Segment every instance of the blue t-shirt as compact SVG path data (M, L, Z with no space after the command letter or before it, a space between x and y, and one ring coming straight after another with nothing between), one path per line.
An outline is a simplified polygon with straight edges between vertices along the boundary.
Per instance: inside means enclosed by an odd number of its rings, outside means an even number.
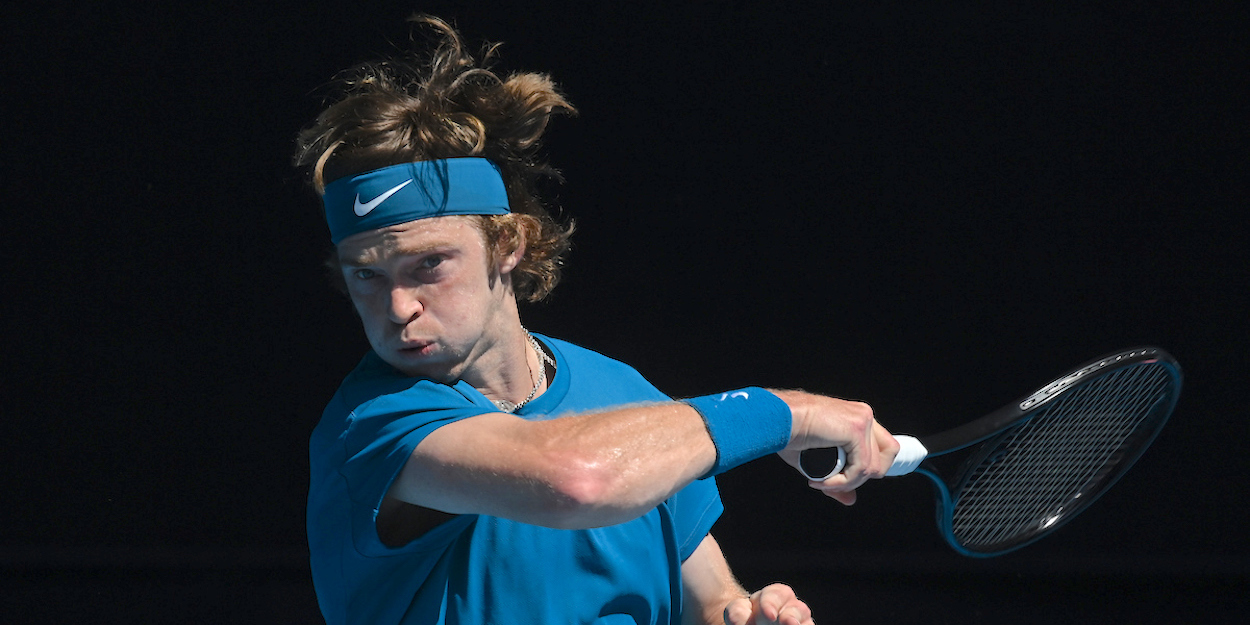
M681 563L694 551L723 510L713 479L697 480L643 516L618 525L585 530L556 530L483 515L457 515L401 548L389 548L379 540L374 520L386 492L417 444L434 429L458 420L497 410L489 400L465 382L449 385L402 375L371 351L341 385L312 436L308 529L314 585L327 624L453 623L464 624L680 623L681 616ZM613 406L669 399L628 366L566 342L540 337L557 359L557 372L547 391L516 413L526 419L546 419Z

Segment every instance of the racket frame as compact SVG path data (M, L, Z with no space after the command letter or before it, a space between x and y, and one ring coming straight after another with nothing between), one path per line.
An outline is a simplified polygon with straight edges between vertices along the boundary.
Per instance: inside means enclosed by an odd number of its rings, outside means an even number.
M1090 506L1125 474L1153 442L1170 416L1180 395L1182 376L1179 364L1170 354L1158 347L1143 346L1116 352L1089 361L1056 378L1036 391L981 418L957 427L918 439L929 451L925 461L914 471L928 477L937 491L937 520L941 535L954 550L965 556L984 558L1005 554L1030 544L1059 528ZM992 551L977 551L960 544L956 538L952 526L955 501L952 491L958 492L967 476L967 463L959 469L951 482L944 479L930 459L973 446L1005 433L1017 425L1025 423L1042 408L1064 394L1105 373L1129 366L1162 363L1173 377L1168 405L1157 408L1162 414L1131 457L1126 457L1117 463L1114 474L1090 495L1075 511L1061 515L1034 536L1003 549Z
M1060 376L1032 393L985 416L957 427L927 436L917 437L929 451L929 457L939 456L980 443L1025 420L1033 413L1070 389L1114 367L1163 361L1177 371L1178 387L1174 396L1179 396L1179 383L1180 369L1174 358L1160 348L1146 346L1115 352L1087 362Z

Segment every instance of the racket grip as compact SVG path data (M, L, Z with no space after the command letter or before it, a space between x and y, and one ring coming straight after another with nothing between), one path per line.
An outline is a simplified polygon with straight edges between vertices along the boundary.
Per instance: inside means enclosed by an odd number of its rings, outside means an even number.
M809 449L801 452L799 462L800 472L811 481L823 481L841 472L845 466L845 452L840 448L825 448L823 449ZM886 472L885 476L899 476L908 474L915 470L928 455L927 449L915 437L904 435L895 435L895 439L900 445L900 449L893 462Z
M899 476L911 473L924 461L928 454L927 449L917 438L905 435L896 435L895 439L900 445L900 449L891 466L886 472L886 476Z

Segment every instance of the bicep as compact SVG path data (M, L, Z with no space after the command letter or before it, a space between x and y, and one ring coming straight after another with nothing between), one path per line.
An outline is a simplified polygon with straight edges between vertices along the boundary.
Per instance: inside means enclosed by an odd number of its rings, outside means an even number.
M404 502L454 514L490 514L515 517L517 513L499 515L503 509L523 506L534 501L534 489L542 489L545 481L542 452L532 444L529 424L517 416L501 413L486 413L447 424L433 431L418 444L388 490L388 496Z
M487 413L462 418L445 423L426 433L395 474L377 510L375 524L378 537L384 545L395 548L409 543L458 514L487 513L492 511L483 505L488 490L480 484L474 484L475 476L491 474L493 468L479 459L500 457L502 453L488 448L497 437L490 436L491 432L500 431L505 437L517 418L500 413Z

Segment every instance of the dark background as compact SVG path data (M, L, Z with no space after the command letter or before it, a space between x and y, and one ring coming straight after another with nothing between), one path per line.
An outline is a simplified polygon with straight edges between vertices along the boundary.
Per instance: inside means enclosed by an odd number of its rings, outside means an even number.
M882 616L906 622L1106 622L1227 622L1247 607L1248 542L1245 474L1247 331L1247 11L1243 5L1152 1L1082 7L883 2L644 4L316 1L295 3L79 3L3 9L5 47L3 396L0 442L6 494L0 512L0 608L18 622L317 622L303 532L307 437L333 389L366 347L348 304L325 285L319 263L329 246L316 199L289 164L294 134L318 113L326 82L337 70L407 45L406 15L417 9L454 19L471 41L504 41L501 69L551 72L581 113L553 124L546 150L568 179L555 196L579 227L565 281L548 303L522 310L527 326L622 358L676 397L754 384L802 388L868 400L888 428L929 434L996 408L1079 362L1122 347L1157 343L1185 366L1186 390L1169 427L1121 484L1059 534L1002 559L968 560L948 551L933 528L931 490L919 476L870 484L851 510L822 499L774 457L734 470L720 480L728 512L714 530L746 585L790 581L826 619Z

